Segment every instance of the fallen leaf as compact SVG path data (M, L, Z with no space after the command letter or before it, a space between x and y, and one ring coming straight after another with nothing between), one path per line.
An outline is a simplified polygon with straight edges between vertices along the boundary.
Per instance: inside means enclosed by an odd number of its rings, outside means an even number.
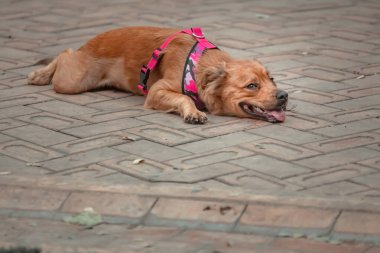
M356 78L357 79L361 79L365 78L365 75L361 75Z
M123 140L137 141L136 140L136 139L132 137L127 136L123 136L122 139Z
M103 222L102 219L101 215L96 213L92 208L85 208L85 210L81 213L80 214L67 217L63 218L64 222L69 223L85 226L85 227L90 228L94 226Z
M143 160L145 159L136 159L133 161L133 164L137 165L135 164L139 164L145 161Z
M227 211L231 210L233 208L229 206L221 206L219 209L219 211L221 215L225 215Z
M5 172L0 172L0 175L8 175L13 174L9 171L3 171Z

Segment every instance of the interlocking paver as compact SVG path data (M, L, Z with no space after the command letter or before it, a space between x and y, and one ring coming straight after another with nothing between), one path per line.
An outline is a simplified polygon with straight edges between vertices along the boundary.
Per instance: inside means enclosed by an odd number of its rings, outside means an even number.
M373 150L365 148L359 147L360 148L355 148L343 150L342 151L332 152L317 156L300 160L295 162L298 164L316 169L323 169L331 167L360 161L379 156L380 152Z
M50 149L44 148L24 141L16 140L17 141L12 141L0 144L0 153L28 162L38 162L55 158L63 156L63 154Z
M379 73L380 40L377 32L379 3L373 0L331 1L256 1L215 2L196 0L191 4L171 0L123 1L112 0L105 2L36 0L32 1L3 1L0 6L0 179L2 187L12 187L0 200L11 207L0 207L0 226L8 229L0 231L0 245L19 242L45 245L43 252L177 252L180 247L184 252L285 253L349 252L362 253L377 252L372 243L379 242L380 234L368 220L378 220L380 193L378 178L380 161L379 134ZM181 27L201 26L211 40L234 57L260 59L270 72L279 87L290 93L286 122L276 125L258 120L209 115L206 125L187 125L177 114L168 114L143 108L144 97L121 91L106 89L75 95L56 94L51 86L27 86L27 73L40 67L32 64L43 58L56 56L61 50L71 47L75 49L97 34L109 29L138 25ZM60 219L62 212L81 212L85 206L93 206L106 216L106 222L120 222L124 225L101 224L90 230L82 230L51 219ZM263 207L249 218L259 222L267 221L268 225L239 225L240 231L234 229L246 205ZM135 200L157 198L161 213L157 217L151 213L144 217L153 203ZM319 213L342 213L334 230L331 221ZM296 237L308 234L308 238L273 238L280 232L295 232ZM226 222L227 213L236 207L239 212ZM355 219L356 224L343 223L341 219ZM57 211L67 196L71 196L61 210ZM130 228L127 224L141 222L136 228ZM204 231L187 231L189 227L200 228ZM173 227L150 228L147 224ZM369 243L344 242L352 239ZM267 233L268 237L258 237L257 233ZM320 238L312 232L326 233ZM141 163L133 164L136 159L145 159ZM140 214L131 218L131 210ZM230 231L217 235L214 231ZM239 232L249 232L255 235L244 235ZM13 215L20 220L6 218ZM66 189L62 196L59 189Z
M45 128L39 126L31 125L23 126L11 129L5 130L4 133L21 139L27 141L43 146L48 146L69 141L77 139L75 137L61 133Z

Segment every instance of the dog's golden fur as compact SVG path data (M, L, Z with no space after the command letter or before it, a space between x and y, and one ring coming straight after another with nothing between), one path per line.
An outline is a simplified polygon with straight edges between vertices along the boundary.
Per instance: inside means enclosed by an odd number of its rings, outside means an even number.
M29 74L28 80L29 84L38 85L45 85L52 83L55 91L59 93L76 94L103 86L109 86L142 95L138 88L140 69L142 65L148 62L154 49L160 46L168 36L178 31L177 29L145 27L131 27L113 30L103 33L92 39L76 51L69 49L63 52L47 66ZM239 103L244 102L266 110L274 110L280 108L276 96L278 89L272 81L267 71L259 62L252 60L235 60L221 50L213 49L206 52L201 58L195 72L199 94L211 114L222 115L232 115L242 117L252 117L242 109ZM198 110L190 97L182 94L181 84L183 69L188 52L195 43L195 38L186 34L178 34L165 50L160 62L150 76L148 84L149 90L145 103L145 107L164 111L178 112L188 123L204 123L207 119L206 114ZM247 85L252 83L258 86L254 89L247 89Z

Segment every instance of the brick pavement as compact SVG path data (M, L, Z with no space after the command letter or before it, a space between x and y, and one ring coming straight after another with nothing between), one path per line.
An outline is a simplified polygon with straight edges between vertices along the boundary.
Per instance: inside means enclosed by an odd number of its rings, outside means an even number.
M178 246L189 252L379 252L380 234L380 118L380 61L379 2L374 0L318 1L196 1L108 1L103 3L91 1L5 1L0 2L0 220L5 229L0 245L37 244L53 252L61 252L63 246L67 252L115 252L124 247L124 252L178 252ZM113 90L95 91L73 96L56 94L47 86L26 86L26 75L36 67L30 65L42 58L55 55L67 47L76 48L96 34L106 30L129 25L148 25L177 27L202 26L210 38L235 57L260 59L273 74L279 86L288 91L290 96L288 117L285 123L276 125L256 120L211 116L205 126L186 125L178 116L143 109L143 98ZM90 230L82 230L62 222L63 216L80 211L88 205L102 214L107 222ZM43 240L50 230L53 235L49 241ZM133 164L134 159L144 159L143 163Z

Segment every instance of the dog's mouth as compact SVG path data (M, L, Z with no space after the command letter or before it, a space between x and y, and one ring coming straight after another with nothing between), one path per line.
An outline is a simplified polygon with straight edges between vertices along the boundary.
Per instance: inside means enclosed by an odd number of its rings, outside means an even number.
M285 108L281 108L280 110L265 110L251 104L244 102L240 102L239 105L242 110L246 113L253 117L266 120L272 123L281 122L285 121Z

